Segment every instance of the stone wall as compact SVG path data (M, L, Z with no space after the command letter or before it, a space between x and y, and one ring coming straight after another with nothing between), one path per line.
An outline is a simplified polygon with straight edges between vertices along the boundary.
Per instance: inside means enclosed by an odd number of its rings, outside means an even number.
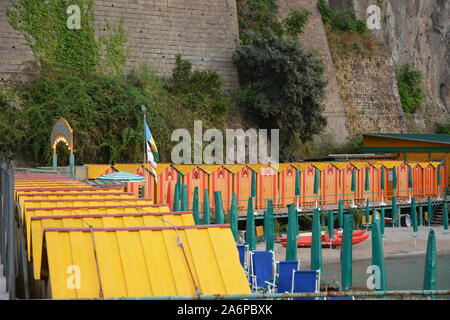
M203 70L208 69L218 72L229 88L234 88L238 86L237 71L232 62L232 56L239 41L236 4L235 0L95 0L98 27L102 28L106 21L114 23L119 21L122 16L125 20L125 27L129 35L127 46L131 52L128 61L128 69L147 63L162 76L170 76L173 68L176 54L181 53L183 57L192 61L194 68ZM11 7L9 0L0 0L0 81L6 79L11 75L22 71L22 63L33 59L32 53L20 34L13 30L8 23L6 13L6 8Z
M323 22L317 4L317 0L278 0L280 7L280 18L286 17L290 11L305 8L309 10L312 14L307 25L305 27L304 33L299 40L304 47L309 50L316 50L324 62L326 70L325 77L328 82L326 95L324 116L327 118L327 126L324 133L327 137L327 139L339 144L346 142L348 136L348 132L346 124L346 117L343 104L340 95L339 87L336 78L336 74Z
M379 52L369 57L355 56L335 59L335 66L342 99L343 99L347 124L350 134L367 133L378 133L382 132L395 133L400 133L404 131L405 125L405 120L401 112L401 105L395 75L395 68L389 55L383 52Z

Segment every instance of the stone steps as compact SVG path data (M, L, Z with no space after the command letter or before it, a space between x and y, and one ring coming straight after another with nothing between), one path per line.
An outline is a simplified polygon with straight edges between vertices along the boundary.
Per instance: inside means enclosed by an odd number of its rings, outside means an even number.
M443 207L441 204L439 207L433 215L433 217L431 221L431 225L435 226L439 226L443 225Z

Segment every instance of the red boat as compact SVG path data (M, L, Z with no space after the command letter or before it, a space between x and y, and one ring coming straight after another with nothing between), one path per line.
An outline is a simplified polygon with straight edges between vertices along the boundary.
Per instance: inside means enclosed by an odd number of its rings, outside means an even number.
M342 244L342 237L337 237L330 239L328 235L322 235L322 247L334 247L341 246ZM369 231L364 233L358 236L353 235L352 244L357 244L362 242L368 239L370 235Z
M336 230L334 231L335 237L331 239L329 237L325 232L322 232L322 247L328 247L333 246L331 247L341 246L342 242L342 237L343 233ZM311 247L312 243L312 233L305 233L298 236L297 247ZM358 230L353 232L353 239L352 243L355 244L361 243L369 238L370 234L364 230ZM282 245L285 247L287 246L287 239L288 238L284 237L279 238Z

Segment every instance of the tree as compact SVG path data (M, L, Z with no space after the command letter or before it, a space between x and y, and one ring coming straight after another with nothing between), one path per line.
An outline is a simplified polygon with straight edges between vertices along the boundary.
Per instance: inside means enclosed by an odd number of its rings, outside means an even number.
M315 53L305 50L299 43L290 41L276 36L269 28L260 33L249 32L248 36L250 43L239 47L234 56L234 61L238 69L241 83L243 88L238 95L239 103L261 128L272 129L280 129L280 159L287 161L291 160L293 135L297 136L303 142L311 140L314 135L320 133L326 125L326 120L322 115L324 108L325 89L327 84L323 77L324 73L324 66Z

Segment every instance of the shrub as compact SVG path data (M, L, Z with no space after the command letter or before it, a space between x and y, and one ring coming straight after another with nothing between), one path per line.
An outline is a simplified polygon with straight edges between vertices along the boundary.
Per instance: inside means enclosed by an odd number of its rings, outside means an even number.
M439 124L436 132L440 134L450 134L450 122L446 122L448 123L440 124Z
M95 75L85 76L47 71L43 72L32 82L8 91L0 90L0 133L4 137L0 143L0 151L12 157L19 156L35 165L49 165L51 160L51 150L49 144L49 137L54 122L61 117L67 119L74 131L74 145L77 163L141 162L143 158L143 119L140 105L147 105L147 119L160 152L161 161L170 161L170 154L172 147L171 137L172 131L178 128L192 129L194 119L202 120L206 126L212 126L218 123L211 114L203 117L197 115L208 113L204 110L213 110L219 115L219 106L226 108L228 104L223 94L217 91L217 83L208 83L213 73L198 72L193 81L191 77L179 81L180 88L179 92L169 90L170 84L162 80L145 67L138 71L133 71L128 78ZM197 89L193 94L200 97L193 100L191 96L182 90L193 83ZM185 106L193 106L191 101L199 101L198 110L193 111ZM59 154L67 154L65 148L56 148Z
M360 153L362 149L363 145L363 138L360 134L356 136L352 137L347 143L337 148L335 152L341 154L353 154Z
M414 69L411 65L405 64L396 69L396 74L397 82L403 111L407 113L414 113L417 108L421 106L424 100L424 94L421 86L422 74L419 70Z
M326 119L321 115L324 109L323 102L325 95L326 82L323 78L324 67L320 59L314 54L305 50L297 42L293 42L277 37L269 28L262 33L249 33L250 44L240 46L234 56L234 61L238 69L243 88L237 96L240 104L260 127L270 129L280 129L280 160L289 161L292 157L291 139L297 133L302 141L310 140L316 134L322 131L326 124Z
M279 21L277 17L278 9L278 5L276 0L237 0L238 12L238 18L241 42L245 44L251 40L247 36L247 31L251 30L256 32L260 32L266 28L270 28L276 34L281 37L283 34L283 26Z
M321 13L323 22L331 26L333 31L337 31L344 32L351 31L363 34L368 32L367 23L363 20L357 18L355 12L352 10L334 10L330 7L329 3L325 0L319 0L318 3L319 10Z
M169 91L176 95L181 106L191 111L194 117L201 119L206 119L208 123L216 127L222 128L229 109L229 103L224 95L221 91L223 87L223 83L216 72L208 71L192 71L192 66L191 62L182 59L181 55L177 55L175 67L173 71L173 77L168 86Z
M305 25L307 24L312 13L305 9L300 9L302 10L291 11L288 17L285 19L283 23L287 34L293 38L295 39L302 34L303 34Z

